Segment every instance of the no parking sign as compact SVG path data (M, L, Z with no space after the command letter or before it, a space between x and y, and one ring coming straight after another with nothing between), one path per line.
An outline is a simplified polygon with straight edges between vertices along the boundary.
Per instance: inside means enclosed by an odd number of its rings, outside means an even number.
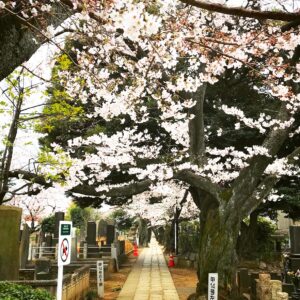
M71 252L71 240L72 222L68 221L61 221L59 227L59 233L58 254L58 266L61 266L70 264Z

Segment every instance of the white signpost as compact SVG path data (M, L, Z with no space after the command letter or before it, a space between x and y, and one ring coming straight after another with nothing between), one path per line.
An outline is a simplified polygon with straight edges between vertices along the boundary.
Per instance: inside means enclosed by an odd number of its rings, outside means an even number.
M70 264L71 258L71 252L72 226L72 222L68 221L60 221L59 228L59 232L58 253L57 257L58 267L57 290L57 300L61 300L62 298L63 272L63 266L66 265Z
M101 298L105 297L104 296L104 262L102 261L97 261L97 284L98 296Z
M208 284L208 300L217 300L218 298L218 273L209 273Z

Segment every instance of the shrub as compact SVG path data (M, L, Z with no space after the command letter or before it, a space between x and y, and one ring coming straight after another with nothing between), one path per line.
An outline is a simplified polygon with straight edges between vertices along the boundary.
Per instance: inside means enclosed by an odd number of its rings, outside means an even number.
M24 285L19 285L7 282L0 282L0 299L3 300L54 300L54 299L47 291L40 289L33 289L32 287Z

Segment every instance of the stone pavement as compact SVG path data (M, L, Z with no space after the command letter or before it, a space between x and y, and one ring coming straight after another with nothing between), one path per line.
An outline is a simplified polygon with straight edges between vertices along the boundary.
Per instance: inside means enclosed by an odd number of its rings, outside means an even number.
M155 239L152 239L148 248L144 248L128 277L117 299L118 300L179 300L179 298L170 273L166 264L162 250Z

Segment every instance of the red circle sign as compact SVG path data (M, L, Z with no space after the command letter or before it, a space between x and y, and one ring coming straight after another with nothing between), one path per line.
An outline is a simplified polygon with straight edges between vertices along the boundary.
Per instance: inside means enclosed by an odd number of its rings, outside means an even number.
M62 242L60 248L60 257L62 262L66 262L68 258L69 254L69 243L68 239L64 238Z

